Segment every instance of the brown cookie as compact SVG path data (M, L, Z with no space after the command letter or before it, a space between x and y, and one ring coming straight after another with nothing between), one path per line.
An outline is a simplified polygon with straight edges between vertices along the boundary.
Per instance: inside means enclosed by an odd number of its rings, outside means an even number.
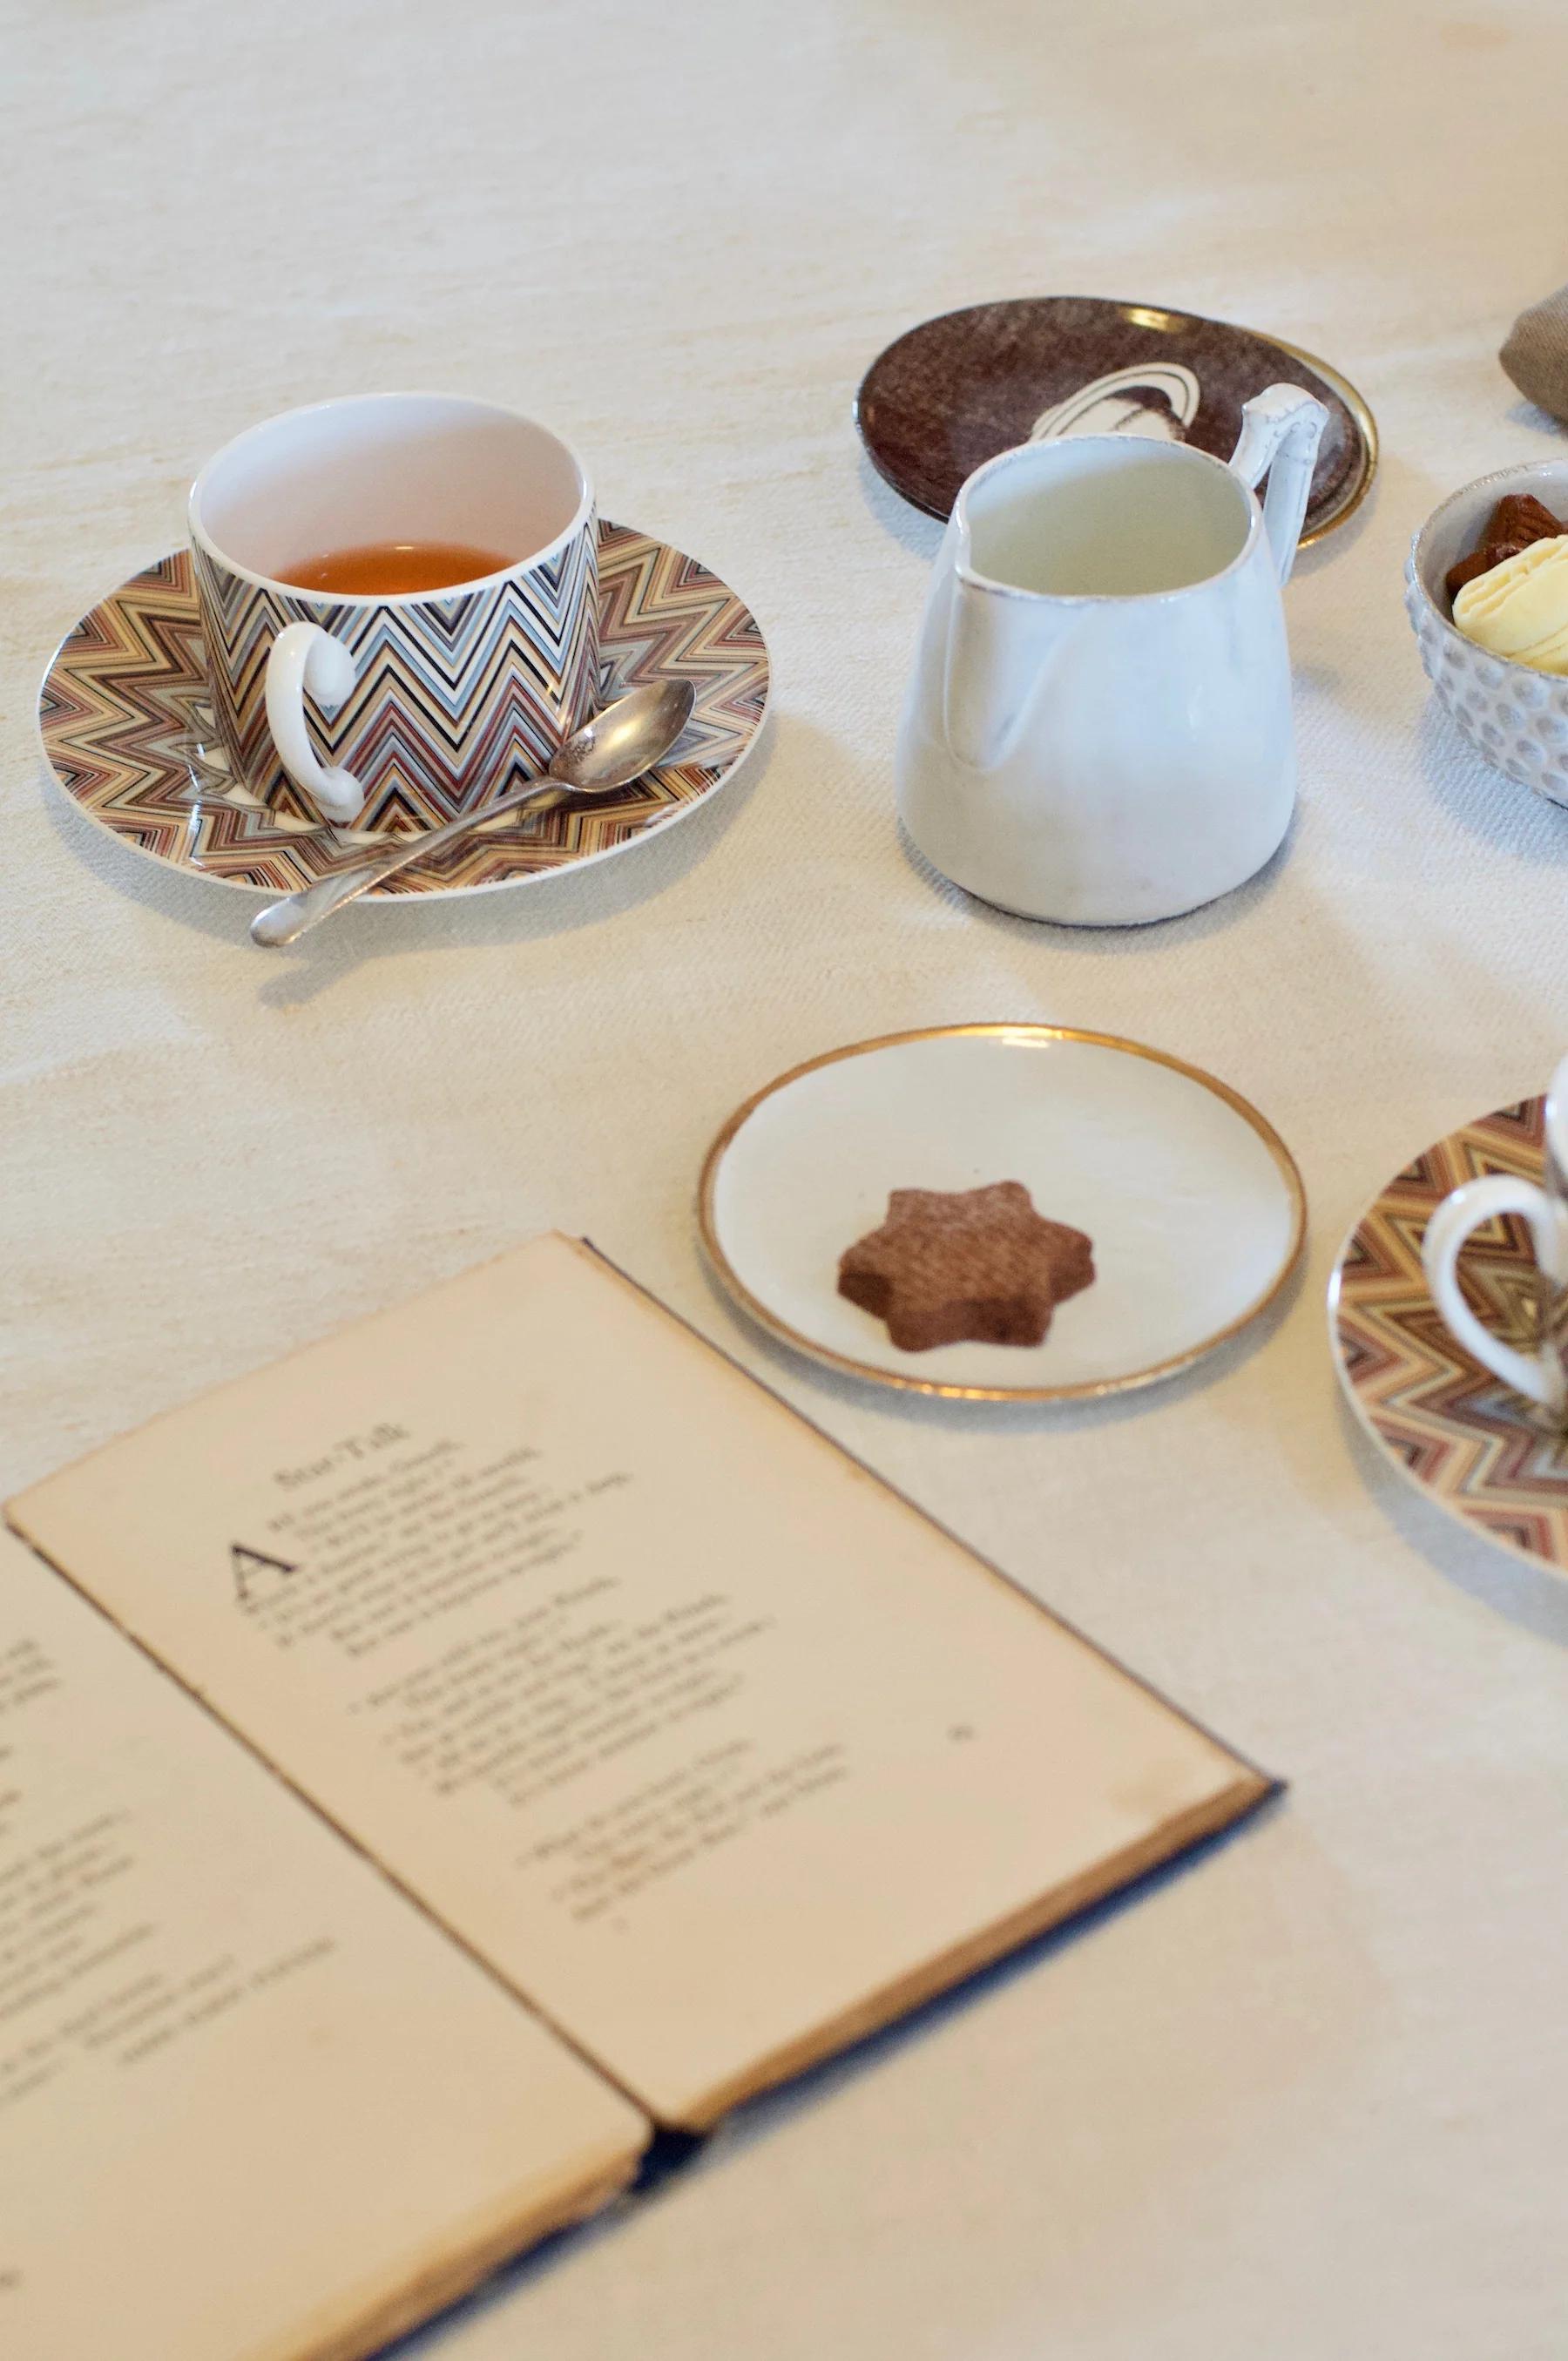
M1509 494L1497 501L1476 549L1450 568L1444 581L1451 600L1469 582L1541 540L1563 534L1564 523L1531 494Z
M887 1323L893 1344L901 1350L920 1351L962 1340L1034 1346L1044 1341L1054 1306L1092 1283L1091 1241L1084 1233L1038 1215L1025 1185L1009 1180L965 1191L894 1191L883 1224L848 1248L839 1261L839 1292Z

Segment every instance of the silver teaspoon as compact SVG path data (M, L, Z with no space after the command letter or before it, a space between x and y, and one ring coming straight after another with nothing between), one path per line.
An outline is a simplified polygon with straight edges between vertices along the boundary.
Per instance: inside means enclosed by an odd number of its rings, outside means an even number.
M696 701L692 686L683 680L641 685L606 707L565 742L542 777L510 791L441 827L409 837L363 864L324 879L261 910L249 927L253 942L265 947L287 947L394 872L422 859L487 821L542 802L554 805L599 796L628 785L655 765L670 752L685 729Z

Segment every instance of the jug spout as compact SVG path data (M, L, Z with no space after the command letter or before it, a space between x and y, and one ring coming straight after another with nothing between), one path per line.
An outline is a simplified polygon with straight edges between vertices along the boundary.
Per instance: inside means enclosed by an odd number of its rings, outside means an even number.
M1048 597L988 580L969 566L963 535L953 557L943 680L943 732L952 759L976 772L992 772L1007 762L1019 741L1044 674L1048 669L1070 609Z

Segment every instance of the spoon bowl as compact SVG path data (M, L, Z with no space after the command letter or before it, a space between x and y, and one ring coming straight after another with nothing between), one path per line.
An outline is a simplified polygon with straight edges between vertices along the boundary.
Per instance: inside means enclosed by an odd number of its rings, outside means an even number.
M600 710L567 739L544 774L554 782L580 793L602 793L630 783L661 760L678 739L689 719L695 700L692 686L685 681L666 680L641 684Z

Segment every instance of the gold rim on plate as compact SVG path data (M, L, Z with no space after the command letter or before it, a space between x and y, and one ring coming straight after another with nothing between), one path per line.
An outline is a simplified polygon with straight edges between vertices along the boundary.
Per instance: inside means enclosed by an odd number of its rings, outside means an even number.
M1211 1073L1174 1055L1124 1038L1079 1027L1007 1022L923 1027L874 1038L819 1054L795 1066L751 1095L727 1119L706 1153L698 1183L696 1211L702 1245L715 1274L747 1315L769 1334L821 1365L878 1385L942 1399L996 1401L1045 1402L1099 1398L1136 1389L1180 1372L1223 1345L1266 1311L1283 1290L1299 1262L1306 1234L1306 1197L1299 1169L1281 1137L1251 1102ZM838 1352L811 1339L773 1312L751 1292L729 1261L718 1241L714 1203L718 1167L739 1131L761 1104L809 1073L848 1059L921 1040L975 1037L1030 1044L1060 1040L1105 1048L1162 1065L1201 1085L1240 1115L1266 1146L1286 1183L1293 1213L1291 1235L1277 1276L1251 1304L1224 1326L1181 1354L1118 1377L1047 1387L1010 1387L961 1384L898 1372Z

